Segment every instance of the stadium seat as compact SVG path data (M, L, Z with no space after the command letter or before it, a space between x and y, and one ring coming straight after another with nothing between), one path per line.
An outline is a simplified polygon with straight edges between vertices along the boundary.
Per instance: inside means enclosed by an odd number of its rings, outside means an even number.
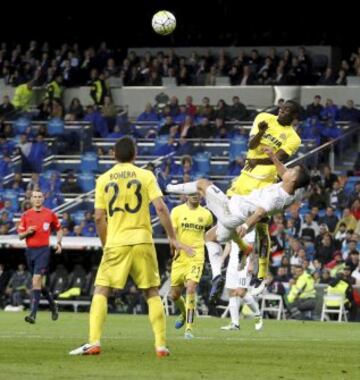
M198 176L202 176L202 175L206 176L209 174L210 170L210 166L211 154L207 152L203 152L205 153L199 153L193 157L193 160L195 165L196 175Z
M19 194L17 191L9 189L5 190L4 190L2 194L2 198L5 202L7 200L11 201L11 210L12 212L16 212L19 211L20 207L19 200Z
M345 301L344 297L340 295L334 294L327 294L329 295L324 295L323 302L321 317L321 321L329 320L329 314L333 314L338 315L338 322L341 322L343 320L347 322L348 321L347 316L347 312L344 305ZM338 306L328 306L329 303L333 304L337 302Z
M230 161L232 161L236 159L236 158L240 156L244 156L248 150L247 143L246 139L242 138L233 138L230 145L229 157Z
M88 152L84 154L83 155L81 159L80 170L82 172L98 172L99 169L98 158L97 154L94 152Z
M14 131L16 135L22 134L27 132L27 128L31 126L31 120L27 118L23 117L21 117L15 121L13 125Z
M280 295L272 294L267 294L260 296L261 298L261 306L260 311L263 318L266 312L272 312L276 313L277 319L278 320L285 319L285 312L283 300L281 296Z
M64 126L64 122L59 118L54 118L50 120L47 125L48 135L51 136L59 136L64 134L65 127Z
M84 212L83 210L79 210L74 213L71 214L73 220L76 225L80 225L83 220L84 222L85 218Z
M78 175L78 183L82 190L82 191L87 192L89 192L95 188L95 178L93 174L88 172L83 172Z
M344 187L344 190L346 194L349 194L355 190L355 187L356 183L360 182L360 176L351 176L353 177L348 177Z

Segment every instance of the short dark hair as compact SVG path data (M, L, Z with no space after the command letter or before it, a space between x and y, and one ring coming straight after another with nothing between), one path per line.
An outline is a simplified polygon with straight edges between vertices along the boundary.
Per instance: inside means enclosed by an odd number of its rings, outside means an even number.
M136 153L136 147L135 142L132 137L127 136L125 136L121 138L115 143L114 151L115 149L115 157L118 162L130 162L134 160Z
M300 188L308 186L310 183L310 178L311 180L310 174L308 170L304 165L300 164L299 164L294 167L298 167L298 174L295 183L295 189Z
M286 100L285 105L286 103L291 105L292 111L293 114L298 116L299 114L300 116L301 109L299 103L293 100Z

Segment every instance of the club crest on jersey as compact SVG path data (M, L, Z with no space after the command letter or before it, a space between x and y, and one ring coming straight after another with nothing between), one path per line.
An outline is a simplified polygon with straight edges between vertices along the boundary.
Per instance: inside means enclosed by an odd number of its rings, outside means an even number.
M202 223L203 222L203 218L201 217L199 217L198 220L199 223Z
M281 133L279 136L279 137L281 140L285 140L286 138L286 134L285 133Z
M50 226L50 223L45 222L44 224L43 222L43 229L44 231L48 231Z

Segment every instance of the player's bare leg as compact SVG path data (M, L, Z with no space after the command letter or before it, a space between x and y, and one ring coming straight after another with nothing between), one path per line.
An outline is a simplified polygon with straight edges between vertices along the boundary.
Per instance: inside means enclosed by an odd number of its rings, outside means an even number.
M196 303L196 291L198 283L192 280L188 280L186 284L186 319L185 336L184 334L185 339L190 339L194 338L193 333L192 334L195 313Z

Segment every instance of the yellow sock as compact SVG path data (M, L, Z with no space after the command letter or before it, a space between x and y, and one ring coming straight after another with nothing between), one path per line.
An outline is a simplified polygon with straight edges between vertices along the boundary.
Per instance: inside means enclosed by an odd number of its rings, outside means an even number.
M241 238L235 233L234 232L231 236L232 240L239 246L240 251L244 252L248 249L249 245L246 241Z
M192 326L194 321L195 303L196 298L195 294L187 294L186 297L186 330L192 330Z
M102 330L106 315L107 315L107 298L103 295L99 294L95 294L92 299L91 307L90 311L89 342L91 344L99 344L102 333Z
M271 241L269 231L268 224L264 223L258 223L256 226L256 232L258 235L258 240L259 248L258 246L259 261L259 265L258 278L265 278L267 275L269 262L269 258L271 249Z
M149 317L152 328L155 338L155 347L166 346L166 323L164 309L160 296L154 296L147 300L149 311Z
M180 296L175 302L175 304L180 311L180 312L185 318L186 314L186 310L185 301L183 296Z

